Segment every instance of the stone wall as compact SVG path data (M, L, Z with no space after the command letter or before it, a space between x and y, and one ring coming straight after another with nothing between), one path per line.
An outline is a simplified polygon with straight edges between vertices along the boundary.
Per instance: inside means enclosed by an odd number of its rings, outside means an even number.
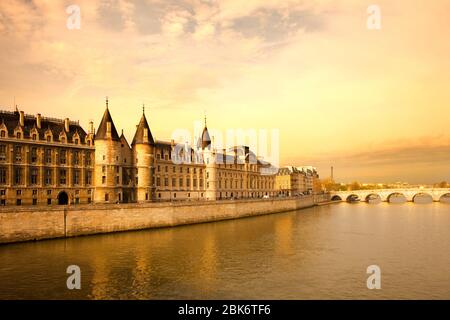
M140 204L96 205L77 206L65 208L42 208L37 207L31 208L5 208L0 211L0 243L4 243L73 236L162 227L166 227L246 217L294 210L314 206L313 196L310 197L277 199L201 202L159 203Z

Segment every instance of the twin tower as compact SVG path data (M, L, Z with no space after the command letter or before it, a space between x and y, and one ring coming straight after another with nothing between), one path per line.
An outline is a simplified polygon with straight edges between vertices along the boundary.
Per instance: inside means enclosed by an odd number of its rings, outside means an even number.
M162 187L161 178L167 183L167 178L159 177L159 169L161 163L171 158L170 153L174 146L172 142L155 142L144 112L138 125L130 147L123 133L119 136L108 108L108 99L105 111L95 136L95 180L94 203L114 203L145 202L157 199L155 194L158 187ZM203 181L207 169L197 168L199 172L204 174L191 177L191 185L193 180L198 178L197 192L203 197L215 200L215 195L207 196L207 183ZM202 147L209 147L211 142L205 126L202 138ZM186 195L192 197L193 193L188 191ZM208 183L208 187L214 187L213 183ZM158 171L155 179L155 170L158 166ZM183 196L179 192L177 199ZM177 168L177 172L184 169ZM186 189L186 180L183 185ZM186 167L185 171L190 172Z

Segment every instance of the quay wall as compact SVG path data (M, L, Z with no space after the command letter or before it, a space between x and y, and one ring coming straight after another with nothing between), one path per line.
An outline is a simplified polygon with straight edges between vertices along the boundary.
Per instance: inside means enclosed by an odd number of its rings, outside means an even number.
M300 198L291 198L271 199L192 202L175 202L135 204L81 205L66 207L5 207L0 210L0 243L6 243L77 236L93 234L175 226L247 217L295 210L314 206L315 202L313 196L307 196Z

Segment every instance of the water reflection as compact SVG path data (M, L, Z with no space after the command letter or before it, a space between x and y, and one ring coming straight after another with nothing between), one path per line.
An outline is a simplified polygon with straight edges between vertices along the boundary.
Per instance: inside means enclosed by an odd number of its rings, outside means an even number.
M0 298L66 299L238 299L379 298L450 298L448 267L450 263L450 205L439 203L420 205L410 203L395 205L384 203L374 206L362 202L354 205L344 203L287 213L236 220L166 229L151 230L0 246ZM382 291L368 290L365 286L367 265L376 264L381 265L383 276ZM79 265L82 273L82 290L66 290L66 267L71 264Z

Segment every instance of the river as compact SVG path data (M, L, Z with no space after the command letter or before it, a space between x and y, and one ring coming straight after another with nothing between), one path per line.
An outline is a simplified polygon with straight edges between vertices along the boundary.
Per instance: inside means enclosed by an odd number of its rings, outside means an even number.
M235 220L170 228L14 244L0 246L0 299L450 299L450 204L439 203L421 204L408 203L398 204L339 203L291 212ZM81 271L81 290L68 290L66 286L66 268L70 265L78 265ZM366 272L369 265L378 265L381 271L381 289L367 290L366 281L369 276Z

